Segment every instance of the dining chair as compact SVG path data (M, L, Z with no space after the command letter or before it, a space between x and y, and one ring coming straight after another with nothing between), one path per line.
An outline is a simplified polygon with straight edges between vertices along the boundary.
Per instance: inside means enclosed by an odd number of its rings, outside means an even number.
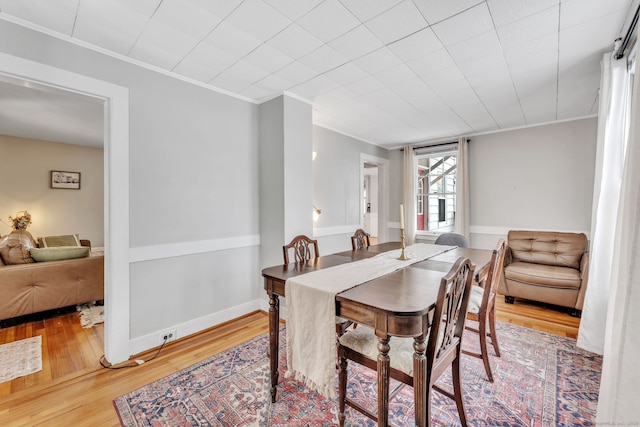
M352 249L353 250L364 248L368 248L370 245L370 234L366 232L362 229L357 229L351 237Z
M318 243L317 240L312 239L304 235L295 236L290 243L283 246L284 264L289 264L289 250L293 249L295 262L302 262L310 259L319 257Z
M445 233L438 236L433 244L439 245L443 245L456 246L464 248L468 248L469 244L467 238L463 235L450 232L452 233Z
M464 405L461 381L460 358L461 344L470 292L473 267L469 259L460 257L440 282L432 322L428 331L423 332L428 335L425 354L426 358L426 367L423 378L415 378L413 370L414 352L414 338L391 337L389 341L390 377L410 386L425 386L427 391L425 406L427 411L426 424L430 427L431 403L432 389L455 401L462 426L468 426ZM338 354L339 360L339 425L343 427L345 420L345 407L350 406L377 422L378 414L374 414L346 395L347 381L347 369L349 360L377 371L377 364L379 340L372 329L362 325L355 329L349 331L339 338ZM446 390L435 384L439 377L446 371L451 366L453 390ZM399 390L399 387L388 395L391 400Z
M288 244L283 246L284 263L285 265L289 264L289 250L293 249L295 262L301 262L320 257L317 240L309 238L308 236L302 235L298 235ZM345 333L348 328L355 324L352 321L336 316L336 333L338 337Z
M487 347L487 338L490 337L496 356L500 358L500 353L497 335L495 325L495 301L499 282L501 278L506 250L506 243L504 239L500 239L495 249L493 250L491 259L486 277L481 286L475 284L472 286L470 300L466 319L478 322L477 328L467 324L466 329L474 332L479 335L480 347L480 353L474 352L464 349L461 351L465 354L482 359L489 382L494 382Z

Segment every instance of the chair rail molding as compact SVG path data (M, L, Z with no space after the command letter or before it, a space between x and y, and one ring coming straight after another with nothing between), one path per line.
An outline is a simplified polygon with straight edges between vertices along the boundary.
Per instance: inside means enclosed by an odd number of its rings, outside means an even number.
M260 235L249 235L224 238L182 242L145 246L131 248L129 252L129 258L131 263L149 261L158 259L192 255L202 253L220 251L260 245Z
M352 235L355 230L359 228L362 228L360 224L350 225L329 227L313 228L313 237L323 237L343 234L347 234Z

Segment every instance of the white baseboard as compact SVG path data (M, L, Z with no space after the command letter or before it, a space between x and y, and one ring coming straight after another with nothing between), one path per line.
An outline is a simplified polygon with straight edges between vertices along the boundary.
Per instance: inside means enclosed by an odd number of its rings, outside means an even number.
M242 316L257 310L264 310L263 305L264 300L257 299L252 301L220 311L180 324L168 326L141 337L130 340L129 346L130 350L130 354L137 354L159 346L159 335L165 331L177 331L176 339L182 338L202 331L225 322ZM266 301L267 309L268 313L268 301Z

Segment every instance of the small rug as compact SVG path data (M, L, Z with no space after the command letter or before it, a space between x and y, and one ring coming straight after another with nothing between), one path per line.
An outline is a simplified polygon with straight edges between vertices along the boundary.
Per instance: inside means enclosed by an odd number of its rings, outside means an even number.
M28 375L42 370L42 352L41 335L0 345L0 383L12 380L16 378Z
M104 323L104 305L97 305L94 303L86 303L77 306L76 308L79 313L81 326L84 328L90 328L97 324Z
M285 327L280 332L280 378L276 403L270 404L269 381L268 334L263 335L115 399L114 404L123 426L128 427L156 425L187 426L337 426L337 401L315 393L296 380L282 378L286 368ZM462 377L466 410L470 426L520 426L525 427L594 426L602 362L601 357L577 348L574 340L505 323L497 322L502 357L498 358L490 351L495 383L487 382L482 360L464 355ZM348 395L369 408L376 408L376 372L349 363ZM390 404L390 422L399 426L414 426L413 388L405 386ZM460 424L455 403L434 391L432 395L432 426L456 426ZM374 422L348 407L346 425L375 427ZM465 333L464 339L465 349L478 350L477 334ZM446 387L451 384L450 373L445 373L438 382Z

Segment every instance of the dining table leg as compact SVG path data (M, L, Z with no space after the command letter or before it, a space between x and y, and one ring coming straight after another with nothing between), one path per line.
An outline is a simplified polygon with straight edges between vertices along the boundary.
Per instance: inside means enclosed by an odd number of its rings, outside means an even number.
M389 397L390 360L389 355L390 347L389 342L390 338L388 335L384 337L378 337L378 349L379 353L377 361L378 383L378 427L388 427Z
M426 412L428 407L426 399L427 393L426 370L426 358L425 354L426 350L425 337L422 335L414 338L414 357L413 361L414 371L414 382L413 386L414 390L415 412L415 425L419 427L423 427L427 425L427 417L431 415Z
M270 391L272 404L276 402L276 397L278 378L279 377L278 366L279 338L279 296L269 291L269 340L270 374L271 386Z

